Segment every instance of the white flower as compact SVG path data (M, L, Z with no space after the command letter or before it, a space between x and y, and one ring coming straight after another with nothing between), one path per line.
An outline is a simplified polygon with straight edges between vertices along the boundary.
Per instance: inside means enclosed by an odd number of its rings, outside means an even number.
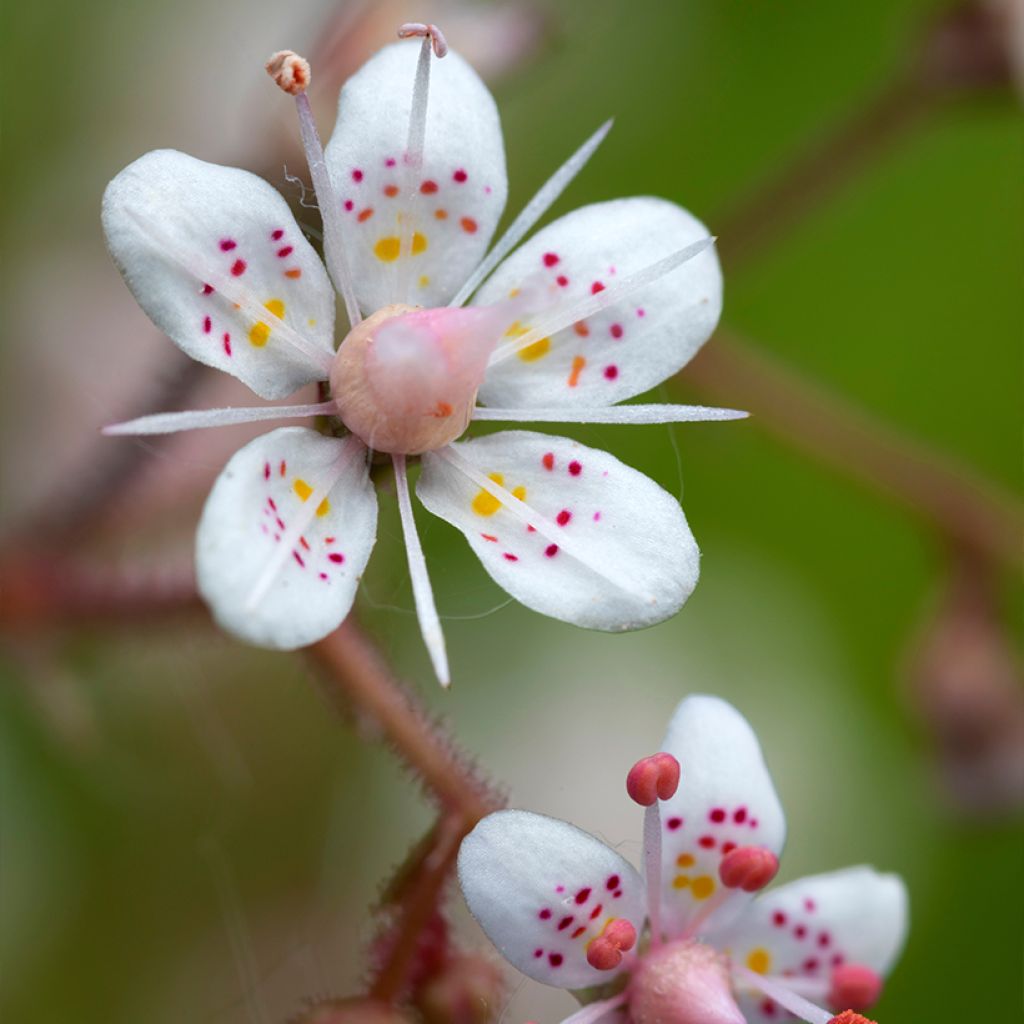
M672 717L661 753L637 763L626 782L630 795L644 806L644 878L619 854L594 837L565 822L519 810L500 811L485 818L463 842L457 868L467 904L489 937L514 966L539 982L574 990L610 986L570 1021L621 1020L620 1007L634 1024L775 1024L791 1015L814 1024L827 1024L835 1018L815 1002L861 1011L874 1002L902 947L907 927L907 895L901 879L861 866L802 879L756 895L774 878L785 835L784 817L754 732L737 710L717 697L693 696L683 700ZM852 1012L838 1020L851 1024L863 1018ZM649 939L639 941L648 920Z
M292 53L275 55L267 69L295 99L324 224L326 269L275 190L252 174L163 149L138 158L111 182L103 200L103 223L111 253L143 309L189 356L237 376L262 398L277 399L308 383L330 381L330 400L314 405L161 414L108 428L108 433L152 433L298 415L332 415L350 430L342 437L286 426L241 448L224 469L206 504L196 540L199 590L223 627L250 643L288 650L317 641L345 619L375 540L377 505L368 470L373 449L392 455L420 626L440 680L449 681L444 644L409 500L405 457L422 456L417 493L426 508L461 530L495 582L532 609L585 627L608 630L639 629L679 610L698 580L698 551L678 503L658 485L607 454L559 437L516 430L453 444L471 420L637 423L733 418L742 414L700 407L615 404L649 389L684 366L715 328L721 308L721 274L706 228L688 213L665 199L631 198L587 206L555 221L508 255L603 140L606 124L551 178L486 256L508 189L498 112L484 84L456 53L435 63L436 29L412 26L425 41L398 43L379 52L341 90L336 129L323 152L304 91L310 69ZM335 354L333 279L353 326Z

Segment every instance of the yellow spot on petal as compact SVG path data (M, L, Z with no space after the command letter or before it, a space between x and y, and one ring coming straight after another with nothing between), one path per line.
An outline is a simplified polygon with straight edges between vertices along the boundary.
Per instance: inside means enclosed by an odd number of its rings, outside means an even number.
M550 337L544 337L520 350L517 354L520 359L525 362L531 362L542 358L547 355L550 349Z
M471 506L474 512L482 516L490 516L497 512L501 506L501 502L486 490L480 490L473 500ZM504 476L500 473L491 473L488 478L500 486L504 486Z
M518 288L513 288L509 293L509 298L515 298L519 295L521 290Z
M771 965L771 957L767 950L759 947L755 949L748 955L746 963L748 968L753 972L764 975L769 972Z
M294 481L293 490L303 503L309 498L313 490L311 486L303 479L298 478Z
M427 238L421 232L414 232L412 239L412 252L414 256L427 250L428 244Z
M680 889L686 888L690 884L690 880L688 876L678 875L673 879L673 888Z
M250 330L248 335L250 343L256 347L261 347L265 346L271 333L269 325L261 321L253 325Z
M321 517L327 515L331 508L329 500L325 497L320 503L316 511L316 516Z
M317 322L315 319L308 319L307 324L311 327L315 327Z
M396 260L400 253L400 241L397 237L389 236L378 240L374 247L374 253L379 260L383 262L392 262Z
M521 321L515 320L508 328L505 333L505 337L514 339L520 337L526 333L530 329L522 325Z
M692 892L695 899L699 900L703 900L709 897L715 891L715 882L709 875L702 875L694 879L692 885Z
M677 857L676 863L680 868L684 868L693 866L695 862L695 859L692 854L684 853Z
M426 275L419 276L418 283L419 287L424 288L428 286L430 282L430 278Z
M520 501L525 501L527 492L525 486L518 486L511 491L512 495Z
M281 299L273 298L264 303L265 308L275 316L280 319L283 318L285 311L285 304Z

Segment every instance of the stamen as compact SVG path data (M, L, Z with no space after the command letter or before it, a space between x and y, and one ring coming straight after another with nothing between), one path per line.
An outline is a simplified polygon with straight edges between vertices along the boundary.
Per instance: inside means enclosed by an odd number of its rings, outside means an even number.
M778 857L770 850L764 847L746 846L733 849L722 858L719 867L719 876L722 882L727 888L734 889L739 888L746 892L755 892L767 886L777 874L779 866Z
M459 306L464 304L481 283L527 233L582 169L610 131L613 122L610 118L556 171L531 199L499 240L476 268L448 305Z
M399 27L398 34L402 39L422 37L423 41L419 55L414 82L406 150L403 163L403 190L406 206L404 231L400 251L411 255L418 225L417 216L420 194L418 186L423 163L432 53L439 59L447 53L447 42L437 25L420 23L406 23ZM408 302L412 271L412 260L403 258L397 266L398 275L397 294L401 302Z
M559 545L560 550L576 560L590 570L627 593L646 601L654 600L647 593L637 590L635 581L612 570L586 546L569 537L566 532L479 470L450 445L445 448L429 453L424 458L440 457L464 475L472 482L495 498L526 526L532 527L543 537Z
M794 992L784 982L757 973L737 964L732 964L732 971L734 978L763 993L799 1019L811 1024L836 1024L836 1020L831 1014ZM842 1021L838 1024L856 1024L856 1021Z
M882 978L870 968L862 964L849 963L840 965L833 970L828 1001L832 1006L845 1006L857 1010L866 1009L875 1004L880 997L883 985Z
M232 278L222 273L199 251L183 253L174 238L157 224L129 206L123 211L144 233L157 242L161 252L201 286L208 285L224 300L249 316L254 323L263 322L271 324L271 333L317 366L327 379L333 363L333 355L303 336L250 294Z
M314 482L314 488L297 512L292 517L266 566L254 585L246 602L246 611L252 611L266 595L295 548L298 541L315 517L322 503L328 496L354 457L366 451L365 446L356 437L350 436L339 442L341 449L337 457L326 469L323 476Z
M680 765L675 757L664 751L637 761L627 775L626 786L630 798L645 808L643 831L646 889L652 946L658 946L662 939L660 918L661 894L662 831L659 801L670 799L677 791L680 778Z
M655 804L659 799L664 800L670 799L678 789L680 777L680 765L676 758L669 753L661 752L639 760L628 773L626 784L627 791L631 799L642 806L649 807Z
M412 509L406 473L406 459L404 454L392 454L400 515L406 547L407 559L412 583L414 599L422 636L438 679L443 687L450 686L450 675L444 638Z
M268 406L247 408L226 408L155 414L105 426L101 429L101 433L107 436L166 434L188 430L232 425L260 421L336 414L337 408L333 401L301 405Z
M620 302L633 292L669 273L715 244L715 238L710 236L699 240L624 278L594 295L575 302L558 305L527 332L497 349L491 359L490 364L494 365L507 359L529 346L601 311Z
M748 412L724 408L667 404L638 404L577 409L570 407L552 407L513 409L478 407L474 410L473 419L482 421L627 424L632 425L737 420L749 417Z
M634 947L637 937L636 929L626 918L613 918L605 927L601 934L587 945L587 962L597 970L612 970L620 964L624 954Z
M281 51L272 55L266 63L266 69L277 85L295 98L304 149L324 228L324 250L325 262L336 287L343 298L350 326L354 327L360 322L361 316L344 247L341 226L341 204L333 185L306 91L311 79L308 61L290 51Z

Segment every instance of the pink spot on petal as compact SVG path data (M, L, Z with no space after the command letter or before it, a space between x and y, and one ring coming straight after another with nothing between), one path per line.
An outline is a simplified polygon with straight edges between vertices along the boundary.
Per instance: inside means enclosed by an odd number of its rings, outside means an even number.
M589 887L585 887L577 892L575 896L575 902L579 905L581 905L587 901L591 893L591 889Z
M202 295L208 295L214 292L213 286L207 283L204 283L202 291Z
M709 817L712 822L716 823L720 823L724 822L726 815L725 809L715 808L710 812Z
M574 915L567 915L560 920L557 927L557 930L562 931L569 927L574 922Z
M345 562L345 557L342 553L338 552L332 552L328 554L328 559L333 563L337 564L341 564Z
M509 552L505 552L503 555L504 559L510 562L515 562L519 561L518 556Z
M564 526L568 524L572 518L572 514L568 509L563 509L557 514L556 521L559 526Z
M698 843L702 848L709 849L714 848L716 844L716 840L711 835L705 835L699 838Z
M550 965L556 968L560 966L563 962L563 956L558 953L551 953L548 958Z
M385 160L385 166L389 168L396 166L396 162L395 158L390 158L390 157Z
M592 517L594 522L599 522L601 518L601 511L596 511Z
M608 878L606 882L606 888L609 890L617 889L620 883L620 877L616 874L614 874Z
M265 462L264 469L264 479L269 479L271 473L270 466L269 462Z
M610 365L604 368L604 376L608 381L615 380L618 376L619 372L617 366L613 365Z
M283 237L284 233L283 229L278 228L274 230L271 234L271 240L275 241L279 241Z
M224 333L223 338L223 348L227 356L232 356L231 337L229 333Z
M605 286L599 281L594 281L591 286L591 293L596 294L604 290L605 290Z
M582 471L582 464L575 460L569 462L568 471L572 476L579 476Z
M543 949L538 948L534 950L534 958L541 958L543 955Z
M560 262L558 255L552 252L549 252L544 254L542 258L544 266L550 268L556 265Z
M642 308L638 308L636 311L636 315L640 318L642 318L646 315L646 311Z
M542 920L546 920L550 919L552 915L552 911L548 908L545 908L540 911L538 916Z
M747 809L744 807L740 807L734 812L733 819L737 824L741 824L746 820L747 814Z
M610 333L613 338L618 339L622 338L624 331L622 325L618 323L613 323L610 328Z
M295 560L299 565L301 567L305 568L305 563L301 556L298 552L293 550L292 554Z
M561 287L565 287L569 285L569 280L567 276L563 275L558 275L556 279L557 284Z
M245 261L241 259L236 259L231 268L231 274L237 277L243 275L248 266Z
M781 911L774 911L772 918L773 925L777 927L784 927L787 920L785 913Z
M466 170L459 168L453 174L453 180L458 183L464 183L468 177Z
M362 170L354 169L352 172L352 176L353 180L357 183L362 181L364 176Z
M354 208L354 202L350 199L344 201L344 210L351 212Z
M203 325L203 329L204 333L210 333L212 328L212 319L208 316L204 318Z
M226 252L230 251L236 248L237 244L234 240L228 239L220 240L220 247L221 251Z
M294 251L294 247L290 245L287 245L278 250L277 255L280 258L284 258L290 255Z
M549 558L553 558L557 554L559 550L559 546L556 544L549 544L545 550L545 555Z

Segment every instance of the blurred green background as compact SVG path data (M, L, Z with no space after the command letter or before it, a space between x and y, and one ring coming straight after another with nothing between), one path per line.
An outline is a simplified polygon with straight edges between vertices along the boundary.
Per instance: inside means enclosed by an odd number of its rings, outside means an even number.
M862 861L904 874L912 895L911 940L875 1014L881 1022L1007 1020L1021 1009L1022 835L1018 820L963 817L935 781L924 735L908 711L901 666L944 573L942 546L886 501L774 441L755 423L577 430L575 437L613 452L680 495L703 552L703 579L685 610L669 623L629 637L590 634L505 604L455 531L425 515L419 520L445 621L456 686L436 693L415 624L393 499L383 497L380 537L362 595L364 622L515 804L568 818L638 857L641 819L622 791L627 766L658 745L669 712L685 693L711 690L736 703L758 729L790 822L782 879ZM432 819L414 784L366 729L334 717L303 658L241 649L196 614L158 627L50 631L8 639L0 667L0 1017L12 1022L278 1024L307 996L355 990L376 890ZM92 428L144 397L169 344L149 329L104 253L97 212L104 182L143 151L162 145L275 173L294 130L261 67L269 51L308 47L332 5L316 2L57 3L6 5L2 262L4 518L31 508L92 443ZM726 321L764 350L1009 487L1018 487L1022 139L1018 104L1008 94L952 102L918 123L780 241L726 277ZM904 61L923 19L946 6L936 0L600 2L504 7L537 26L537 45L492 83L505 123L513 215L557 164L606 116L616 116L614 132L553 212L617 195L655 193L680 201L715 229L717 217L880 90ZM173 446L154 449L136 505L121 509L95 550L114 559L139 551L185 557L204 489L231 449ZM426 2L405 12L442 23L455 47L501 49L480 12ZM515 989L507 1020L558 1019L573 1007L568 996L530 984ZM193 482L174 505L161 473ZM467 941L484 943L466 919Z

